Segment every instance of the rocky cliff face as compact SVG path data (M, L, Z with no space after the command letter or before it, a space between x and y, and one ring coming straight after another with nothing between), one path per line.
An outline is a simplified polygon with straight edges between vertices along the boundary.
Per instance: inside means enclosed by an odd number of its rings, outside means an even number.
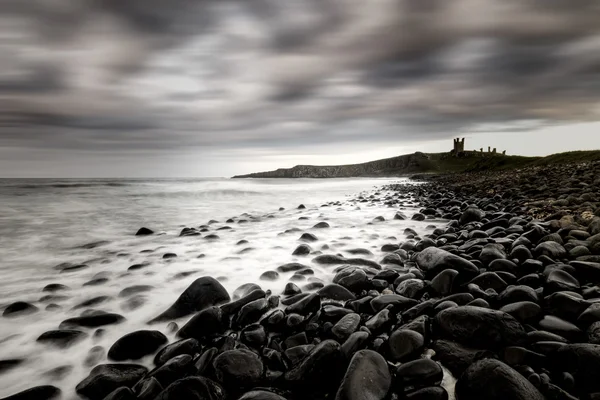
M359 164L344 165L336 166L318 166L300 165L287 169L279 169L272 171L256 173L235 176L232 178L325 178L348 177L375 176L385 176L400 175L408 173L421 172L427 172L430 168L430 163L429 156L423 153L418 153L406 155Z

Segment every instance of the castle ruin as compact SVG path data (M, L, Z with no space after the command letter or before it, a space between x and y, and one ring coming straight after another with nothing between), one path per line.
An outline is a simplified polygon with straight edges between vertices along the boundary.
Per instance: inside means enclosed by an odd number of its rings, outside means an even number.
M464 147L465 139L463 138L461 139L457 138L453 140L454 144L453 153L457 155L464 152Z
M466 152L465 149L465 139L463 138L457 138L453 139L453 148L452 153L453 155L458 156ZM497 154L497 149L490 146L488 146L487 153L484 153L484 149L480 147L480 154ZM503 152L502 150L502 155L506 155L506 150L504 150ZM476 149L475 151L471 151L471 153L473 153L477 154Z

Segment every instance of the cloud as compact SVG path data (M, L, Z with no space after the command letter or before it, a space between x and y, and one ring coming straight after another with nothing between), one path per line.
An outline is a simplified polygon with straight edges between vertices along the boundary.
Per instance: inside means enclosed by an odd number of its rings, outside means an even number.
M595 0L374 0L368 3L360 0L67 0L4 0L0 6L0 51L8 55L0 63L0 147L25 146L101 150L213 148L272 148L299 147L324 143L384 143L445 138L489 123L510 131L522 121L537 121L546 124L599 120L600 102L600 4Z

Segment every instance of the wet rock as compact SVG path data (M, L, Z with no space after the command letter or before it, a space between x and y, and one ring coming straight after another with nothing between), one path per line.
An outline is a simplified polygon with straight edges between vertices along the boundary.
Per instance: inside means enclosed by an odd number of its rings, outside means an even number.
M199 352L200 352L201 346L197 340L193 338L183 339L170 344L161 349L156 355L154 359L154 364L157 366L161 366L171 359L177 356L182 355L190 355L192 356Z
M400 365L396 370L396 378L395 382L401 390L407 391L433 385L437 385L442 381L443 375L443 371L439 364L432 360L428 359L420 359L408 362Z
M155 232L150 229L145 227L142 227L137 231L135 235L138 236L152 235Z
M406 394L405 397L406 400L448 400L449 397L447 392L444 388L436 386L428 387L416 390Z
M174 382L170 385L156 397L156 400L225 400L225 391L219 384L207 378L199 376L192 376L180 379Z
M148 378L139 382L134 386L133 390L137 395L138 400L152 400L156 398L163 390L162 385L154 378Z
M261 299L265 298L266 294L262 289L256 289L247 294L241 298L235 301L225 304L220 307L224 314L228 316L229 315L233 315L240 311L242 307L251 302Z
M307 242L313 242L318 241L318 239L316 235L309 233L303 233L299 239L299 240Z
M239 312L234 319L234 325L240 326L242 327L255 322L268 310L269 306L267 300L263 298L251 302L245 305L241 308Z
M3 400L50 400L59 398L61 394L61 390L56 387L49 385L43 386L37 386L9 396L2 399Z
M465 225L472 222L478 222L482 220L485 215L483 211L478 208L474 206L469 206L462 214L459 220L460 225Z
M69 287L65 285L56 283L52 284L49 284L45 286L42 290L44 292L54 292L58 291L69 290Z
M342 359L339 342L331 340L325 340L316 346L304 360L292 369L285 373L285 380L290 383L296 385L302 385L302 389L306 389L325 388L330 387L337 382L336 375L339 371L339 367Z
M317 293L312 293L287 307L285 311L288 314L294 313L302 315L306 315L312 312L316 312L320 307L320 297Z
M351 291L358 291L365 287L367 283L368 278L364 270L360 268L356 267L347 267L337 273L334 278L332 282L342 286Z
M150 321L149 323L155 323L180 318L209 307L230 301L229 295L223 286L215 279L211 277L202 277L195 280L180 296L173 305L164 312Z
M536 387L531 384L527 379L507 365L498 360L490 359L485 359L472 364L459 379L456 385L456 394L458 399L463 400L477 400L481 399L498 400L510 399L519 400L546 400Z
M399 283L399 284L396 288L396 293L402 296L409 298L416 299L420 298L425 288L425 284L423 280L419 279L408 279Z
M510 303L501 308L500 311L505 312L511 315L521 322L527 323L539 320L539 317L541 317L542 309L538 304L528 301L524 301L520 302Z
M225 331L226 327L223 312L221 308L215 306L204 309L196 314L178 331L177 335L182 338L193 338L199 340L212 337Z
M425 341L424 337L419 333L411 330L403 329L393 331L388 340L388 349L391 360L396 361L402 361L414 359L420 355L424 349Z
M153 353L168 341L165 335L158 331L144 330L139 330L126 335L117 340L111 347L108 352L108 358L115 361L136 360Z
M568 254L564 247L560 244L552 241L548 241L540 244L534 250L535 254L539 256L544 255L556 260L564 258Z
M521 344L526 338L526 333L522 325L513 317L505 312L470 306L461 306L463 307L452 308L441 311L435 316L436 329L442 337L451 339L460 343L480 348L496 348L501 346Z
M89 335L81 331L75 330L70 330L64 329L62 330L56 330L48 331L39 336L36 340L37 342L46 344L61 348L66 348L84 339Z
M84 360L84 366L91 367L97 365L100 361L105 355L105 350L103 347L99 346L93 346L88 352Z
M227 388L246 388L253 387L260 383L263 372L263 364L260 358L255 354L247 350L237 349L223 352L214 359L213 365L217 379Z
M106 400L135 400L137 399L133 392L130 388L124 387L120 387L112 392L103 399Z
M391 305L395 309L400 310L404 310L409 308L417 304L417 300L407 298L403 296L396 294L387 294L378 296L370 300L370 305L373 311L377 312Z
M63 267L60 271L60 273L67 273L76 272L85 269L89 268L89 266L88 265L80 264L78 265L71 265Z
M431 288L437 293L442 296L446 296L452 293L453 285L455 280L459 273L457 270L451 269L445 269L439 273L432 279L431 284Z
M492 353L486 350L475 349L452 341L444 340L438 340L433 343L432 348L435 352L435 359L439 361L456 377L460 377L468 367L478 360L492 355Z
M253 390L248 392L241 396L238 400L286 400L285 398L275 393L264 390Z
M25 359L0 359L0 374L1 374L18 366L25 362Z
M325 228L329 228L331 226L326 222L320 222L313 226L313 228L321 229Z
M377 352L370 350L361 350L354 354L335 397L336 400L382 400L386 397L391 385L392 378L385 359Z
M134 364L102 364L93 368L87 378L86 378L76 386L76 392L81 395L91 400L101 400L116 389L123 386L127 387L131 387L145 375L148 370L142 366Z
M118 314L112 313L102 313L104 312L95 314L72 318L65 320L59 325L59 329L68 329L78 327L94 328L107 325L118 324L124 321L126 319L124 317Z
M278 280L279 278L279 274L275 271L267 271L263 273L262 273L259 278L260 280L273 281Z
M301 289L295 284L292 282L288 282L285 287L283 293L283 295L289 296L294 295L301 293Z
M349 300L353 300L356 298L354 294L344 287L338 284L333 283L326 285L317 292L319 296L325 299L329 299L341 301Z
M6 307L3 312L3 317L10 318L22 316L32 314L40 310L32 304L23 301L19 301L11 304Z
M446 251L435 247L430 247L417 254L416 261L422 271L431 276L435 276L442 271L448 269L453 269L459 272L468 275L476 275L480 272L475 265L469 261Z
M351 334L355 332L358 327L360 323L360 316L355 313L350 313L341 318L333 327L331 331L333 335L342 340L347 339Z
M135 285L133 286L127 287L119 292L118 296L121 297L126 297L133 296L133 295L141 293L146 292L154 288L154 286L148 285Z
M292 255L297 256L304 256L309 254L313 251L311 247L309 245L305 244L300 244L294 251L292 254Z
M546 315L539 323L540 328L568 339L575 341L579 340L582 336L582 331L575 325L569 322L555 316L551 315Z
M145 378L154 378L164 387L166 387L178 379L187 375L193 371L193 359L191 355L186 354L182 354L172 358L162 365L149 372Z

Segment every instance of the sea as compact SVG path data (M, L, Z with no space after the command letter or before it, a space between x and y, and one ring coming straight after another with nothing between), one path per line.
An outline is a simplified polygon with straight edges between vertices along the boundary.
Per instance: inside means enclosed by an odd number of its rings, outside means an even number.
M366 198L385 184L408 182L403 178L305 179L4 179L0 180L0 312L12 302L25 301L37 306L38 311L28 315L0 319L0 367L3 360L20 360L18 365L0 370L0 398L37 385L51 384L61 388L65 399L77 398L73 388L90 373L92 366L84 365L90 348L100 346L104 352L99 362L108 362L105 353L116 340L125 334L140 329L158 329L175 341L175 334L167 331L167 323L148 326L147 322L170 306L193 281L202 276L214 276L232 294L239 285L252 282L277 294L281 293L291 274L281 274L276 281L261 281L260 275L285 263L300 262L312 266L316 273L305 282L296 282L301 287L313 281L331 282L334 268L311 264L312 255L304 257L291 256L303 232L313 233L319 240L308 244L317 252L350 256L353 249L365 249L371 252L367 257L378 261L382 244L399 242L408 226L422 234L431 229L431 222L393 220L398 207L391 207L384 202L350 201L360 196ZM35 341L42 333L58 328L61 321L91 310L119 313L127 319L123 323L104 327L104 334L97 337L91 329L87 338L67 348L57 348ZM133 285L150 285L152 289L131 299L119 295L122 290ZM209 225L209 231L199 236L179 237L182 228ZM65 285L69 289L56 293L42 292L45 286L53 283ZM68 264L85 264L87 268L72 272L60 272ZM149 227L156 233L149 236L134 236L139 227ZM402 210L409 217L419 209L409 205ZM323 221L331 226L327 229L314 229L313 225ZM152 355L136 362L152 367ZM128 271L130 265L148 263L144 268ZM219 240L207 240L203 237L211 233L218 235ZM163 259L165 253L175 253L178 257ZM94 279L101 279L97 285L83 285ZM91 306L81 305L94 298ZM386 220L373 222L379 215Z

